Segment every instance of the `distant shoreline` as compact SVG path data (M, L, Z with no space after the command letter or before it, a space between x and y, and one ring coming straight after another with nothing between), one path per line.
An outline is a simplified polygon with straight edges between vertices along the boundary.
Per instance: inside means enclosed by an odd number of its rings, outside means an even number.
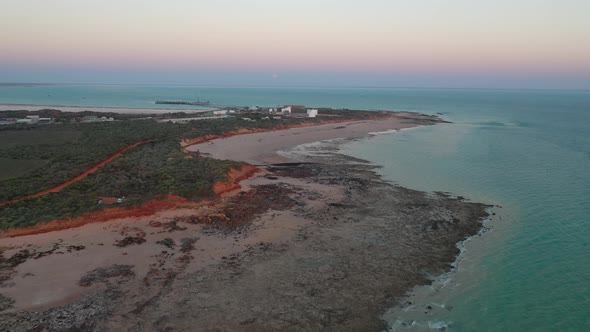
M84 106L49 105L18 104L0 104L0 111L10 111L19 110L38 111L44 109L57 109L66 112L72 112L89 111L96 112L128 114L156 114L180 112L191 113L201 113L210 112L214 108L200 109L167 108L141 108L119 107Z

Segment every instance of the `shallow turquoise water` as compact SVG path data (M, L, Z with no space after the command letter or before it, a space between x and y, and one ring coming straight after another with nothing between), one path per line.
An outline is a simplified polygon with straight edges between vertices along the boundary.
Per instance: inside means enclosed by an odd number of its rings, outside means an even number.
M586 93L512 93L492 92L476 102L474 96L465 96L457 92L454 101L420 109L429 112L443 112L453 124L422 128L348 144L343 151L355 156L367 159L385 167L380 171L387 178L402 185L423 190L444 190L485 202L502 205L505 222L502 236L489 241L486 252L478 252L476 271L471 271L478 280L463 281L465 288L449 294L442 304L453 309L440 311L423 319L432 322L444 322L453 331L589 330L590 325L590 96Z
M378 136L346 145L343 151L384 166L380 171L389 180L414 189L448 191L479 201L502 205L503 221L497 225L497 234L468 246L472 266L468 266L469 273L455 276L461 283L441 299L449 310L438 311L427 317L428 322L444 322L452 331L590 330L590 92L415 89L342 89L101 86L39 86L35 87L0 87L0 103L17 103L127 107L154 107L154 99L207 99L216 104L229 105L271 105L295 103L308 105L370 109L408 110L434 114L440 112L453 123L403 131L397 134Z

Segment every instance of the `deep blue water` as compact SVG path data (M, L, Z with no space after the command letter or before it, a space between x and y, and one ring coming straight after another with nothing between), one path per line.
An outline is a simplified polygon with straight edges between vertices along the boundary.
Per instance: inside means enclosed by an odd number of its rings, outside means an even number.
M438 113L454 123L420 128L349 143L342 151L384 166L380 171L386 179L414 189L448 191L482 202L502 205L497 214L502 218L491 222L492 231L468 244L464 259L453 278L455 284L432 298L445 307L423 316L408 315L399 319L416 320L416 328L447 325L451 331L590 330L590 92L574 91L514 91L492 90L254 88L100 86L37 86L33 87L0 87L0 103L102 106L152 108L154 99L209 99L213 104L269 106L294 103L317 106L418 111L433 114Z

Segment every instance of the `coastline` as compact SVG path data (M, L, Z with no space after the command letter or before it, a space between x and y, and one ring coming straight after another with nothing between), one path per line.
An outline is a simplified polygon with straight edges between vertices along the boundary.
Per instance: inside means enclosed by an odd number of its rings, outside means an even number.
M456 309L453 304L453 299L464 295L467 290L479 286L485 278L485 274L479 270L484 262L482 258L484 254L494 250L494 245L501 241L505 240L508 235L506 228L509 216L504 206L494 205L488 208L489 216L483 220L481 229L475 234L457 243L459 253L448 271L436 276L429 285L415 286L396 306L388 309L383 318L390 327L389 332L430 330L434 329L445 330L452 327L456 327L456 322L450 316Z
M384 132L392 130L400 130L412 128L424 125L432 125L438 123L431 118L425 117L419 114L405 113L396 113L397 116L378 120L367 120L338 123L331 123L280 130L246 134L233 136L199 144L193 144L187 147L188 151L194 152L198 151L201 155L218 159L228 159L248 163L253 165L274 163L291 162L288 158L281 156L276 152L287 150L300 145L335 139L355 139L362 138L377 132Z
M44 105L22 104L0 104L0 111L10 111L19 110L38 111L44 109L57 109L66 112L77 112L86 111L110 113L131 114L162 114L179 112L183 112L193 114L209 112L213 110L213 108L202 108L198 109L190 108L164 108L160 107L152 108L105 107L93 106L78 106L56 105Z
M374 172L375 166L339 154L330 148L320 157L311 155L302 160L290 160L275 153L299 145L328 139L365 137L371 132L390 130L393 123L373 121L359 121L343 127L333 124L235 136L191 146L192 150L213 157L266 165L265 171L241 183L241 192L230 193L217 202L206 206L165 211L153 216L115 220L64 231L0 241L5 258L31 249L36 254L56 249L34 263L26 261L13 267L9 281L15 284L5 293L17 298L14 308L2 317L1 327L13 327L19 324L59 324L54 315L81 315L81 319L73 319L71 327L93 330L146 328L163 329L168 326L188 331L198 323L204 330L215 327L246 330L285 329L301 330L335 328L342 330L383 329L382 315L415 286L428 284L431 280L424 275L438 275L447 271L458 253L456 243L479 232L482 218L487 217L486 206L443 195L434 195L390 185ZM43 267L64 265L67 260L70 265L65 280L50 280L43 288L61 285L62 291L47 297L44 303L27 304L27 298L42 290L34 284L42 277ZM122 268L102 275L90 291L76 283L84 273L109 266ZM169 236L183 248L165 248L158 244ZM415 127L420 120L394 119L403 128ZM138 245L119 247L113 240L137 239ZM93 265L86 262L104 255L105 248L109 255ZM85 248L66 253L67 244ZM236 208L250 205L256 210L252 215L247 208L236 212ZM28 287L32 287L27 294L16 294ZM133 266L133 271L125 270L120 266ZM121 314L130 311L135 314L131 317ZM17 278L29 273L34 276ZM81 311L82 306L92 310Z

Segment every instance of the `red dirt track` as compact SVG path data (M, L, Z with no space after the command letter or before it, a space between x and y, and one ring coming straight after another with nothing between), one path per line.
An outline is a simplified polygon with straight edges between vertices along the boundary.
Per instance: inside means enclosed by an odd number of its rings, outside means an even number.
M153 141L155 140L145 140L129 145L124 148L113 154L106 159L96 164L79 175L71 179L49 189L44 190L30 195L4 202L0 203L0 206L13 203L32 198L34 198L46 195L50 193L55 193L60 191L64 188L83 179L89 175L95 172L107 164L111 162L115 159L119 157L127 151L142 144Z

